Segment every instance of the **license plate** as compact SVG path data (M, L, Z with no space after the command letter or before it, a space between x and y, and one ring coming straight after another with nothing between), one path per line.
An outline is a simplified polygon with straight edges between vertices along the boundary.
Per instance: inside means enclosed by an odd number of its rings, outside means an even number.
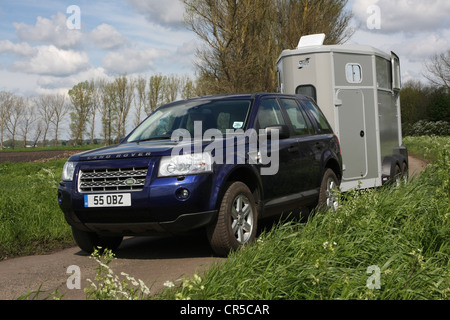
M107 207L131 207L131 194L103 194L101 195L84 195L84 205L86 208Z

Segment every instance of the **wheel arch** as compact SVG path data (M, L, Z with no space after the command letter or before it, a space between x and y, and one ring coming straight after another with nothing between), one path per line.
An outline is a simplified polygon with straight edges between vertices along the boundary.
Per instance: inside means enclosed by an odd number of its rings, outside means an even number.
M262 182L256 171L256 168L251 168L243 166L235 168L229 172L221 182L220 185L220 189L217 196L215 200L215 206L217 210L220 205L222 199L229 186L234 182L241 182L247 185L254 197L258 210L260 211L263 197L263 193Z
M332 158L330 158L326 163L324 168L323 170L323 174L325 174L326 170L329 169L333 170L333 171L336 175L340 183L342 180L342 169L339 163L336 159Z

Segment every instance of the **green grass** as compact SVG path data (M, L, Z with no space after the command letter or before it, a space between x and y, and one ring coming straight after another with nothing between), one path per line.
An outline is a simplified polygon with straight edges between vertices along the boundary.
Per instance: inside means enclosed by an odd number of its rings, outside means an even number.
M409 154L415 156L419 158L426 159L431 161L435 161L438 157L440 151L446 150L450 153L450 137L428 136L422 136L418 137L405 137L402 142L407 146Z
M48 162L44 164L38 163L0 163L0 260L15 256L43 253L58 248L64 247L73 242L70 230L58 205L57 196L57 189L65 160Z

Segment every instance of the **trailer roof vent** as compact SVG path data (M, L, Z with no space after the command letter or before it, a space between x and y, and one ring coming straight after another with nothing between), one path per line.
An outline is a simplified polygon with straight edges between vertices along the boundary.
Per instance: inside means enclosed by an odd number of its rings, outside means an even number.
M325 38L325 34L321 33L323 34L314 34L312 35L302 36L299 42L297 49L305 47L314 46L319 46L323 45Z

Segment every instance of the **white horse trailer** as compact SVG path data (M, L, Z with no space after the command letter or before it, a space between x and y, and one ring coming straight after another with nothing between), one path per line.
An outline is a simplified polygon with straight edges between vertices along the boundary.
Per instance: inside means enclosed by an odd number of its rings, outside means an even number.
M341 188L344 192L356 188L374 188L408 175L408 150L402 143L400 100L401 79L399 57L394 53L386 53L369 46L353 45L323 45L324 34L302 37L297 49L283 51L277 62L277 71L279 82L279 91L283 93L302 94L312 97L320 107L332 126L341 143L344 170ZM319 43L315 42L319 37Z

